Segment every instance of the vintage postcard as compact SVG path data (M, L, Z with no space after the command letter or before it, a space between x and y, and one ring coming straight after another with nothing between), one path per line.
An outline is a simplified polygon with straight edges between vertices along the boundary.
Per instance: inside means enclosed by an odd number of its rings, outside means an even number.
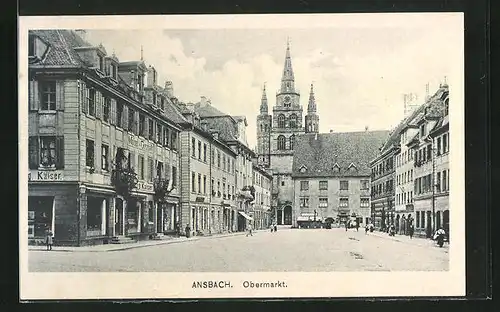
M20 17L19 32L20 208L20 299L118 299L456 296L465 296L464 143L464 23L462 13L239 15Z

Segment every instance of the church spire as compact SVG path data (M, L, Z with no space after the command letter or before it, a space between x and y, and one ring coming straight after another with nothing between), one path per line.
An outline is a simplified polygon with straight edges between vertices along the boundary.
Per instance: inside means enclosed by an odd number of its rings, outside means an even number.
M287 45L284 66L283 73L281 81L281 91L282 93L289 92L295 92L294 87L294 75L291 61L290 50L290 41L288 37L287 40Z
M308 108L308 113L316 113L316 108L315 97L314 93L313 84L311 83L309 99Z
M266 91L266 86L264 82L264 84L262 94L260 109L260 113L263 114L267 114L268 112L268 105Z

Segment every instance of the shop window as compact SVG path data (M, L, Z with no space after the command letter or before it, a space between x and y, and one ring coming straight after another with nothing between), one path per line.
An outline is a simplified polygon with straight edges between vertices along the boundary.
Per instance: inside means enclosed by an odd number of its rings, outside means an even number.
M102 162L102 169L108 171L109 169L109 146L105 144L102 144L101 154Z
M133 199L131 199L127 205L127 229L129 234L131 233L135 233L139 232L139 215L140 203Z
M41 105L41 110L48 111L57 109L56 108L56 82L54 81L40 81L40 85L42 98Z
M103 217L103 198L88 196L87 199L87 236L98 236L102 235Z
M301 191L305 191L309 190L309 181L301 181L300 184L300 189Z
M94 155L95 151L94 146L94 141L92 140L87 139L86 142L86 165L87 167L94 168Z
M152 223L154 222L154 206L153 201L148 201L148 221Z
M348 190L349 188L349 181L345 180L341 180L340 183L340 190Z
M28 201L28 237L44 237L49 229L50 230L55 231L52 227L53 215L53 211L54 197L50 196L29 196Z

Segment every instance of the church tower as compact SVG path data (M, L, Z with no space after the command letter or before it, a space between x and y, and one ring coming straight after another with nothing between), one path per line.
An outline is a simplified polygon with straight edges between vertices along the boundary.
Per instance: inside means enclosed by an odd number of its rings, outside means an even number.
M317 110L316 106L314 93L313 84L311 84L307 114L305 117L305 132L308 133L318 133L319 123L319 117L317 114Z
M266 92L266 87L264 83L264 85L261 100L260 109L260 113L257 117L257 161L258 165L269 168L270 164L270 137L272 121L272 117L268 113L268 102Z

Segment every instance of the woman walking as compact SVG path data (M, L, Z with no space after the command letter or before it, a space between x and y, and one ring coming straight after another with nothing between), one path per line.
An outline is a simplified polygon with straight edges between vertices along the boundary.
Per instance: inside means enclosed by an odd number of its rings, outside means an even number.
M53 234L51 230L47 230L46 239L45 237L46 248L47 246L47 251L52 250L53 240Z

